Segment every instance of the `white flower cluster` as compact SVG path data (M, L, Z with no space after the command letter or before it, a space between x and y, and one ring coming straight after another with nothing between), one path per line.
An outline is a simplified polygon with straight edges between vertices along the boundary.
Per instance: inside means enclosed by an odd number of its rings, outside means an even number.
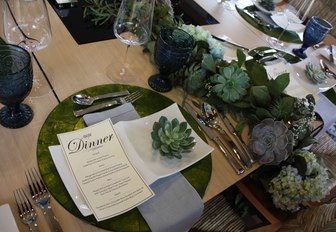
M299 155L305 158L307 164L307 168L306 172L304 176L299 175L297 168L290 165L282 167L282 169L278 175L270 181L268 192L272 194L273 203L276 207L286 211L290 211L294 212L300 209L300 204L310 201L319 201L325 197L329 192L329 179L327 169L318 163L314 153L307 151L299 150L301 151L294 151L295 155Z
M205 30L201 27L199 26L195 26L191 24L187 25L183 23L180 27L180 28L188 33L193 36L196 41L204 41L208 43L210 51L210 53L214 58L215 59L223 59L223 57L225 53L225 49L221 44L221 43L214 39L212 37L210 32Z

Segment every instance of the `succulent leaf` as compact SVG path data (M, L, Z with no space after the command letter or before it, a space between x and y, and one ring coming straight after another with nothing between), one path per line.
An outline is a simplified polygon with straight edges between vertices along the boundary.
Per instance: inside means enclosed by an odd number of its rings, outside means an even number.
M192 131L190 128L188 128L187 122L179 122L176 118L170 121L165 117L161 116L158 122L153 123L153 131L151 132L151 136L153 140L152 147L156 150L160 150L161 155L171 159L175 158L182 159L182 153L190 152L196 144L195 138L190 136Z

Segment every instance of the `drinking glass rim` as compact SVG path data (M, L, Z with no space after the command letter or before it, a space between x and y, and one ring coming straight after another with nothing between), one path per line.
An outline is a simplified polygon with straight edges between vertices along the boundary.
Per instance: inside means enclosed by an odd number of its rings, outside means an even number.
M168 43L167 42L166 40L162 38L162 32L164 31L168 31L168 30L172 31L176 30L181 31L190 37L191 37L191 41L190 46L182 47L178 49L181 50L188 50L194 46L195 42L195 41L194 37L184 30L180 28L176 27L164 27L160 30L159 35L161 38L163 43L170 47L172 47L172 45Z
M28 58L27 62L25 62L25 64L21 69L16 72L8 73L5 75L17 75L17 74L22 72L28 68L31 64L31 57L28 51L25 49L17 45L13 44L0 44L0 52L5 49L2 48L8 48L5 50L9 51L12 50L11 51L15 50L16 51L20 50L20 52L22 52L26 54ZM16 49L11 49L13 48L15 48Z
M319 25L325 29L331 30L333 27L331 23L326 20L321 18L317 16L312 16L312 20L317 21L321 24Z

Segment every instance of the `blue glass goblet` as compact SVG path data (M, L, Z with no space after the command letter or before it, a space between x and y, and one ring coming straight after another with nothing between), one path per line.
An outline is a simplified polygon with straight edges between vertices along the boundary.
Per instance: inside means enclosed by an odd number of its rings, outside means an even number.
M30 123L33 117L33 110L27 105L21 103L28 95L32 89L33 81L33 72L30 54L24 49L15 45L10 45L0 45L0 102L6 106L0 109L0 124L8 128L20 128Z
M313 16L308 23L304 31L303 38L303 43L301 47L301 48L292 50L295 55L303 59L307 58L307 55L305 54L305 50L309 47L317 44L321 42L326 36L330 31L332 29L332 25L330 23L323 19Z
M159 33L158 38L155 44L154 58L156 63L159 67L159 74L153 75L148 79L148 83L151 88L159 92L169 92L172 88L172 84L168 77L172 73L178 71L189 59L195 43L194 38L186 32L180 29L176 28L162 28Z

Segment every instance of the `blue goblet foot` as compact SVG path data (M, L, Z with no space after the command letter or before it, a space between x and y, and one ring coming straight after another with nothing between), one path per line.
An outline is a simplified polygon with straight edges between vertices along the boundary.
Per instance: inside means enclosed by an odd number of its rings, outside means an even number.
M292 52L297 56L302 59L308 58L307 57L307 55L305 53L305 49L299 48L297 49L293 49Z
M155 74L157 75L152 75L148 80L148 85L149 83L150 87L156 91L161 92L167 92L171 90L172 88L172 86L171 81L159 74Z
M25 126L31 122L33 118L33 113L32 109L27 105L25 104L21 104L17 106L17 107L14 111L15 113L13 114L13 110L6 106L0 109L0 124L3 126L7 128L11 128L15 129L16 128L20 128Z

